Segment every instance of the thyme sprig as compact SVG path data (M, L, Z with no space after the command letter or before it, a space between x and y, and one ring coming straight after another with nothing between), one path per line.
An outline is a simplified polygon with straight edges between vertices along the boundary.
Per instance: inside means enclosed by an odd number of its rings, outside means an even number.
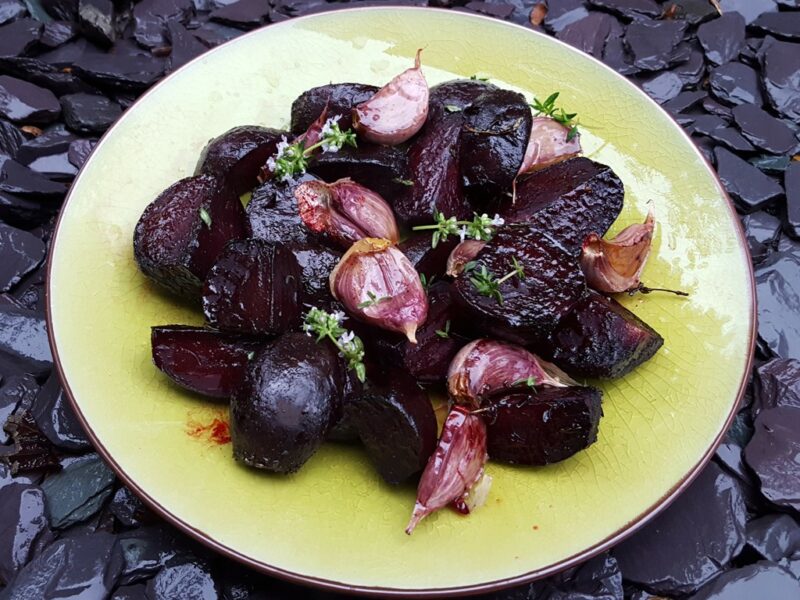
M416 226L411 229L415 231L433 230L431 247L436 248L440 241L446 241L450 235L458 235L463 242L466 237L481 241L489 241L494 235L496 228L504 224L505 220L496 214L491 218L485 213L479 215L475 213L472 221L457 220L454 216L448 217L438 211L434 211L435 224Z
M472 262L466 264L464 271L471 273L469 280L478 292L480 294L495 299L502 306L504 302L504 298L499 288L503 283L516 276L521 280L525 280L525 275L524 270L515 257L512 257L513 268L510 272L498 278L489 271L485 265L481 265L480 270L476 270L476 264Z
M278 145L275 156L268 159L266 165L275 177L283 181L288 181L306 172L308 165L308 161L314 150L321 148L323 152L336 152L346 145L357 148L356 133L350 129L342 131L338 123L339 116L327 120L320 131L321 139L316 143L306 147L304 140L296 141L290 145L284 136Z
M574 120L578 113L568 113L561 107L556 107L555 103L561 92L553 92L544 102L540 102L538 99L534 99L531 108L541 115L547 116L569 128L566 140L571 141L578 132L578 125Z
M330 313L313 306L306 314L304 318L303 330L309 335L317 335L316 342L327 339L333 343L341 355L347 362L348 368L355 371L356 375L361 382L365 382L366 376L364 361L365 352L362 340L352 332L341 326L341 321L346 318L343 312Z
M391 296L378 297L375 293L371 291L367 291L367 295L368 299L362 302L357 305L358 308L365 308L390 300Z

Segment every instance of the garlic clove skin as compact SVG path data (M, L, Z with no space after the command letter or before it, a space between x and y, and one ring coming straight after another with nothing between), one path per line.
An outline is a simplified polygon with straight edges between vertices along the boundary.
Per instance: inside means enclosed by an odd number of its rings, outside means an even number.
M337 264L330 275L330 288L334 297L341 302L349 314L358 320L405 335L411 343L417 343L416 330L428 317L428 300L417 272L406 256L389 240L378 238L364 238L354 243Z
M462 348L450 364L447 381L448 392L456 403L475 408L479 407L483 399L494 393L515 387L533 385L546 385L554 387L567 387L575 382L553 365L546 363L524 348L513 344L489 339L479 339L471 342Z
M473 261L486 244L486 241L474 240L464 240L457 245L451 252L447 261L446 274L454 278L459 276L469 262Z
M487 431L484 423L479 415L470 413L465 407L455 406L448 415L444 424L437 448L429 459L419 483L416 503L409 523L405 531L409 536L423 518L457 500L464 498L483 477L485 464L487 460Z
M301 219L310 230L320 233L325 233L334 241L345 249L358 240L369 237L384 238L396 244L399 240L399 230L392 210L386 201L378 194L348 179L342 179L330 184L320 181L310 181L300 184L294 191Z
M605 240L596 234L590 234L583 243L580 264L589 286L598 291L606 293L618 293L636 289L640 283L640 277L650 253L655 226L655 216L651 208L644 223L631 225L625 228L613 240Z
M427 82L421 70L420 55L423 49L418 49L415 60L415 66L396 76L369 99L353 108L353 122L358 135L371 142L386 145L396 145L408 140L421 129L427 118L428 113L429 91Z
M531 131L522 164L518 172L519 175L546 167L556 162L562 161L577 155L581 152L580 135L576 134L569 140L567 140L570 129L550 117L535 117L532 121Z
M327 102L319 116L308 128L305 132L294 139L293 143L302 142L305 148L308 148L318 143L322 138L322 131L327 120L328 108Z

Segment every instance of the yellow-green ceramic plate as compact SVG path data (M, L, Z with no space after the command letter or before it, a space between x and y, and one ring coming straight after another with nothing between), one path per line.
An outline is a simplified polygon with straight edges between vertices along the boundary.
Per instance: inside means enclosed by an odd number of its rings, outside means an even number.
M242 37L199 58L157 86L127 112L100 143L74 185L57 229L50 267L49 306L53 347L66 388L94 442L120 476L163 516L205 543L258 569L296 581L365 593L444 595L503 587L546 575L607 548L664 507L693 478L716 446L741 392L751 356L754 303L750 265L737 220L716 178L681 129L639 90L603 65L563 44L515 25L453 12L388 8L336 12L285 22ZM604 384L604 414L597 443L567 461L541 469L489 465L494 482L489 503L466 519L446 509L423 522L411 538L403 533L414 499L414 488L385 486L360 449L327 445L294 476L270 476L235 464L229 445L214 444L201 428L226 415L221 407L179 390L151 365L149 337L152 324L201 323L201 314L158 293L136 269L132 255L132 230L142 210L162 189L193 171L200 150L209 139L240 123L287 127L291 101L305 89L333 81L358 81L380 85L408 66L420 46L429 84L480 73L500 85L542 97L558 89L563 106L579 114L585 154L612 166L626 184L625 208L613 231L642 218L652 200L659 222L653 255L643 276L647 284L690 291L689 300L665 294L624 298L623 303L661 332L667 342L655 358L623 380Z

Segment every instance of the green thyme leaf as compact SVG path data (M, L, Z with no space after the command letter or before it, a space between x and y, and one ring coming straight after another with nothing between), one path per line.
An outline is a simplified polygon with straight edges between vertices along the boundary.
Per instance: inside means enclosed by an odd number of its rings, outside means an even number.
M206 209L201 207L199 210L199 214L201 219L206 226L206 227L210 229L212 225L212 221L211 217L209 213Z

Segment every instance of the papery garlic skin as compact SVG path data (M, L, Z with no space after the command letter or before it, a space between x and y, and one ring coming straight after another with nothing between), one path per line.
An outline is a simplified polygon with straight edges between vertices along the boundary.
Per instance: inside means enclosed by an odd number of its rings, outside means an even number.
M341 179L331 184L320 181L311 181L300 184L294 191L301 219L310 230L320 233L325 233L343 248L349 248L352 243L367 237L384 238L396 244L399 240L399 231L392 209L380 195L349 179Z
M420 130L427 119L429 98L429 88L421 69L420 59L421 49L416 53L415 66L396 76L369 99L353 108L353 124L359 136L371 142L386 145L396 145L408 140Z
M533 385L546 385L554 387L567 387L575 382L559 371L549 371L543 367L543 363L553 367L522 347L509 343L484 338L472 341L461 349L450 364L447 381L448 391L454 402L475 408L479 407L483 399L491 394L515 387Z
M580 135L576 134L568 140L570 129L564 125L549 117L533 117L531 131L522 164L518 172L519 175L542 168L578 155L582 151L580 141Z
M459 276L469 262L473 261L486 244L486 241L476 240L464 240L453 249L448 257L446 271L447 275L454 278Z
M483 476L485 464L488 458L487 449L486 427L481 417L460 406L455 406L448 415L444 424L437 448L429 459L419 483L416 503L406 533L410 535L421 520L428 515L467 495Z
M349 314L357 319L384 329L404 334L412 343L416 343L416 330L428 316L428 299L417 272L406 256L387 239L365 238L354 243L341 259L330 275L330 288L333 296L343 304Z
M651 249L655 226L655 216L651 208L644 223L631 225L625 228L613 240L605 240L592 232L583 243L580 264L588 285L595 290L606 293L618 293L636 289L640 284L640 278Z

